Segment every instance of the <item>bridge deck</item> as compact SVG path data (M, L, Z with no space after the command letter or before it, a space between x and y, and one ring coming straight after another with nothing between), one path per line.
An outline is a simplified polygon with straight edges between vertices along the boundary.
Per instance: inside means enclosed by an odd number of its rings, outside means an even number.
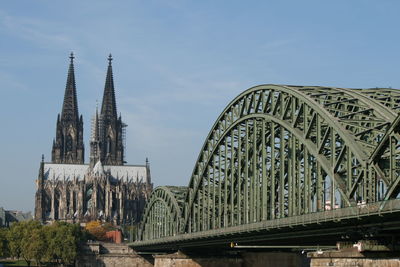
M360 204L357 206L338 209L270 220L242 225L192 233L188 233L156 239L143 241L138 241L128 244L137 251L175 249L179 247L192 247L203 246L207 244L220 245L228 246L229 242L265 242L284 243L291 242L295 238L305 238L302 240L296 240L297 244L304 242L309 242L309 238L325 236L335 236L334 239L321 240L320 244L336 242L338 236L347 234L352 231L350 227L361 229L370 229L374 227L381 227L385 226L385 230L394 233L400 229L400 199L390 200L367 204Z

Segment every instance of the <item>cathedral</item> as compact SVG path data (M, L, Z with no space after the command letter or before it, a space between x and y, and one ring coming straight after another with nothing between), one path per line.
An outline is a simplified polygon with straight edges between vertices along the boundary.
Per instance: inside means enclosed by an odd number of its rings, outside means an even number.
M90 141L90 164L84 164L83 118L78 111L78 107L74 68L74 57L71 53L66 85L61 114L57 115L56 133L51 152L51 162L44 162L43 155L40 165L39 174L36 182L37 190L35 196L35 219L45 223L56 220L61 220L71 222L85 222L93 220L99 220L113 223L117 225L135 223L139 222L145 204L153 188L151 181L149 161L146 159L145 165L125 165L124 154L125 129L127 125L122 122L121 115L117 116L117 110L112 67L112 56L108 57L108 65L102 103L100 113L97 108L92 120L92 125Z

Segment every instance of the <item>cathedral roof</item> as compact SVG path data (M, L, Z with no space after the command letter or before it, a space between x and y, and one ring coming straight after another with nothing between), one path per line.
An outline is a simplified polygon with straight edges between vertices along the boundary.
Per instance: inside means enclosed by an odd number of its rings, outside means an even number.
M90 174L90 166L87 164L64 164L44 163L44 179L68 180L72 180L75 178L82 181L84 177ZM103 165L102 167L105 173L109 173L113 179L117 179L139 181L146 182L147 173L147 169L145 165L127 165L117 166Z
M106 172L110 172L112 177L116 178L117 179L132 179L130 178L137 179L137 181L143 180L141 181L145 182L146 180L147 174L147 170L146 166L125 165L121 165L115 166L104 165L103 167L105 171Z
M92 170L92 173L96 175L103 175L104 173L104 169L102 164L100 160L95 164L95 165Z
M83 179L86 174L88 171L89 166L85 164L62 164L44 163L44 178L47 179L68 179L72 180L75 178L79 179Z

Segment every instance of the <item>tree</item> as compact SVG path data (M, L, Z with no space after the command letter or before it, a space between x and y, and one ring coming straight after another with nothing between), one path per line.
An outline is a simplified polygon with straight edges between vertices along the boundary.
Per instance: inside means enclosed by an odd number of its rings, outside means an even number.
M41 227L37 227L39 228L32 228L29 233L25 233L25 235L24 239L22 243L22 254L25 260L28 262L28 260L27 259L36 261L37 265L41 266L42 262L46 259L45 255L46 255L47 248L45 236L45 228Z
M137 228L138 226L137 224L134 224L130 225L124 225L122 228L123 233L124 237L125 237L129 238L129 242L131 242L135 241L137 232Z
M100 221L91 221L87 223L85 229L91 234L94 239L99 240L101 241L106 239L106 230L102 225Z
M70 224L62 222L55 222L51 225L45 226L46 230L46 235L47 249L46 256L48 260L56 261L63 264L73 264L77 256L79 247L82 242L86 241L86 233L81 229L79 225L75 224Z
M9 249L7 237L8 235L8 229L6 228L0 228L0 258L8 257L9 255Z
M61 246L61 250L59 255L60 259L63 264L72 264L75 260L77 256L78 247L77 246L76 239L73 235L71 229L67 226L63 226L58 229L57 238L58 240L62 240Z
M35 255L37 255L37 253L43 253L43 250L42 252L38 252L42 247L42 246L41 242L44 240L37 240L34 238L40 238L40 231L42 227L42 226L38 221L30 220L31 221L22 222L18 222L20 223L24 226L22 239L21 246L21 255L30 267L30 262L35 259Z
M117 229L113 224L109 222L106 222L101 225L103 229L105 229L106 232L111 231L113 231Z
M41 250L43 246L40 239L40 234L39 232L42 226L38 221L25 221L14 223L11 227L8 234L8 239L10 251L11 255L18 258L23 258L26 262L29 267L31 262L36 257L34 256L39 254L38 250ZM39 238L36 243L36 238Z
M39 266L45 261L57 262L66 265L73 264L77 256L80 244L86 240L86 232L81 229L79 225L60 222L56 222L48 226L42 226L38 221L29 221L25 222L19 222L13 224L7 234L8 247L11 255L17 258L23 258L27 263L29 267L32 260L35 260ZM0 233L0 242L1 240L1 231Z
M7 238L9 246L9 251L11 256L16 258L20 258L21 256L22 245L22 241L24 234L24 222L20 222L22 223L13 223L9 230Z

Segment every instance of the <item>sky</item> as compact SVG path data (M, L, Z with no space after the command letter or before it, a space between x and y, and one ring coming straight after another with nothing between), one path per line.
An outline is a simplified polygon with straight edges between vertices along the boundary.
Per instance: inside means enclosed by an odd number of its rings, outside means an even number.
M0 14L0 207L33 212L35 190L41 155L45 155L45 161L51 161L51 147L55 132L57 114L61 112L70 52L75 54L75 71L79 110L84 119L85 158L88 163L90 122L96 108L96 101L101 102L105 80L108 54L112 52L117 107L127 125L126 156L127 164L143 164L149 158L154 185L188 185L193 168L206 136L219 115L232 99L248 88L261 84L317 85L353 88L387 87L400 88L400 21L398 17L400 2L396 0L276 1L250 1L222 0L186 1L182 0L114 1L89 0L85 1L1 1Z

